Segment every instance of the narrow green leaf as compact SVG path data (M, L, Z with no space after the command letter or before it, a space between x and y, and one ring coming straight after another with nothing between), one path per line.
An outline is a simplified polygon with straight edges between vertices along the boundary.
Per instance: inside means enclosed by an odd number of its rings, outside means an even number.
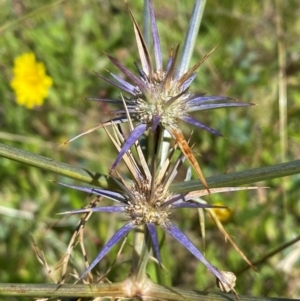
M248 184L252 184L257 182L274 179L297 174L300 174L300 160L292 161L273 165L239 172L232 173L216 176L210 177L206 177L206 181L209 188L236 186ZM178 183L174 183L170 188L173 192L182 193L203 189L205 188L203 184L198 180L193 180L191 181Z
M55 173L76 180L87 183L104 188L111 187L115 187L114 182L110 180L108 176L94 172L88 171L87 169L80 167L75 167L65 163L54 161L53 159L38 155L33 153L9 146L0 143L0 156L22 163Z
M12 147L0 143L0 156L42 169L83 182L104 188L111 188L116 187L115 183L107 176L93 171L89 171L80 167L75 167L68 164L55 161L49 158L38 155ZM211 177L206 178L207 183L210 188L233 186L237 186L247 184L251 184L262 181L298 174L300 174L300 160L297 160L289 162L238 172ZM171 184L171 190L176 193L183 193L203 189L205 188L199 180L195 180Z

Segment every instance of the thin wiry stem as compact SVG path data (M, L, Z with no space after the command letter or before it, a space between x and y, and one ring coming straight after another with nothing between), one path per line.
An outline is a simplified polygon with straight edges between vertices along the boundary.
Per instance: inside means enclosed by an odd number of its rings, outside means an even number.
M277 42L278 56L278 90L279 112L279 116L280 148L280 152L281 162L286 161L287 155L288 144L287 131L287 94L286 71L286 50L284 38L284 33L282 17L282 0L275 0L276 15L275 19L276 23ZM282 229L281 233L285 238L286 236L288 226L286 221L288 212L287 205L288 202L286 190L287 186L287 181L283 178L282 187L282 216L283 218Z
M87 259L87 257L82 237L83 237L83 231L86 223L92 214L92 212L87 212L83 214L83 215L80 219L80 221L76 228L72 237L68 245L67 250L61 261L62 267L61 277L60 284L64 283L66 278L67 269L70 257L72 252L78 241L80 242L81 249L83 256L85 260L85 265L87 269L89 265ZM96 206L99 202L101 198L102 197L95 197L90 203L88 207L92 208Z
M276 26L277 38L278 60L278 83L279 105L280 132L281 157L281 161L283 162L286 160L287 150L287 96L286 73L286 51L284 39L284 32L282 19L281 15L282 5L282 0L276 0Z
M275 255L291 246L299 241L300 241L300 237L298 234L298 236L291 240L282 244L276 248L266 254L261 258L252 262L252 263L254 266L258 266L265 262L270 258ZM238 275L241 274L250 268L250 266L249 265L243 268L239 269L234 273Z
M185 73L188 69L188 68L192 55L198 34L206 2L206 0L196 0L194 4L194 6L192 14L190 21L188 32L186 36L180 61L178 67L177 76L178 78Z

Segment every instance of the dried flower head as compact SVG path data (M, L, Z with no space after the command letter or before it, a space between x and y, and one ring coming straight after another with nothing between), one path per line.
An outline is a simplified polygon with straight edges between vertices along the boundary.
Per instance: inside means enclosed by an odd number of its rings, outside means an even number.
M48 94L48 90L52 85L52 78L46 75L45 67L43 63L37 62L34 53L25 53L15 58L13 71L14 77L11 82L11 86L15 92L16 98L17 103L31 109L35 106L41 106L44 100Z

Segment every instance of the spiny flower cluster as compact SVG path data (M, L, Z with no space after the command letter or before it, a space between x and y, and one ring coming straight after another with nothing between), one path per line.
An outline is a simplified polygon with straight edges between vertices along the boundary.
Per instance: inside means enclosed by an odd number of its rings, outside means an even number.
M151 183L142 181L141 187L136 184L133 185L131 191L133 198L128 200L128 206L125 207L125 212L129 215L131 220L134 221L134 225L142 225L152 223L158 226L165 226L166 222L170 214L170 210L171 206L163 206L164 200L168 199L168 193L165 192L162 187L158 187L154 190L154 194L155 195L151 196Z
M136 75L129 70L116 59L109 55L108 56L112 63L117 67L129 78L130 82L125 81L120 77L114 74L110 73L113 79L110 79L98 74L99 77L119 88L128 95L121 100L117 100L97 98L89 98L97 101L113 103L122 107L112 112L119 115L111 121L103 125L105 126L112 123L122 123L128 120L125 110L128 110L130 117L138 123L123 146L112 167L115 168L126 151L150 128L153 132L160 126L167 130L174 139L191 164L194 168L203 184L208 188L204 177L198 163L186 141L177 121L184 121L197 127L208 131L213 134L221 136L219 132L211 128L196 120L189 115L191 112L232 107L248 106L253 104L237 102L230 98L221 96L207 96L203 94L195 94L188 90L196 75L196 73L199 67L212 52L209 53L191 68L183 74L178 74L177 61L179 47L170 52L169 58L165 69L163 69L162 57L159 37L152 4L149 0L149 5L155 62L154 65L147 46L140 29L130 9L128 8L134 26L134 30L139 53L141 66L135 63L139 75ZM124 109L124 101L126 105Z
M19 105L26 106L29 110L36 106L41 106L45 98L47 97L49 88L51 87L53 82L51 77L47 76L46 73L44 64L40 62L37 62L34 54L30 52L21 55L15 58L13 71L14 77L11 82L11 86L15 92L16 96L16 100Z
M122 212L127 215L128 222L113 235L88 268L80 277L80 279L84 278L121 238L127 235L129 231L141 225L145 225L148 232L151 238L153 249L158 262L161 263L158 238L157 237L156 227L159 227L178 241L206 266L217 278L221 283L228 285L221 272L216 267L212 266L184 233L174 224L170 221L170 217L172 210L187 208L224 208L224 206L218 206L210 205L204 202L196 202L195 199L210 193L205 189L193 191L181 194L173 194L169 192L169 187L175 178L181 165L185 159L183 153L171 164L174 154L174 148L170 153L167 159L156 176L152 175L139 145L135 144L139 158L135 158L129 150L124 154L123 159L132 177L132 182L120 177L111 176L113 180L119 188L115 190L102 189L58 183L64 186L98 196L104 197L117 203L117 206L103 206L70 211L63 214L76 214L90 212L109 212L113 213ZM242 190L250 188L223 187L210 189L211 194L223 192ZM116 140L108 133L109 137L119 149L124 141ZM117 137L122 139L123 134L113 125Z
M98 73L98 76L126 93L120 100L91 98L98 101L112 103L121 106L113 112L116 117L98 127L105 127L112 124L115 136L107 133L119 152L112 166L111 178L116 183L117 189L113 190L61 184L70 188L110 199L118 204L114 206L102 206L71 211L65 213L108 212L114 213L119 212L126 214L128 222L113 235L84 273L78 279L84 278L110 250L114 245L127 235L130 230L143 225L151 240L154 253L159 263L161 263L158 238L156 230L157 226L170 235L183 245L215 275L221 287L225 287L229 291L233 287L223 272L212 266L186 235L170 220L172 211L176 209L187 208L212 208L223 207L210 205L196 199L202 196L209 194L246 189L250 188L234 188L230 187L216 188L208 190L205 179L195 157L178 124L181 120L217 135L221 134L191 117L190 112L221 108L247 106L252 104L237 102L230 98L221 96L206 96L202 94L195 94L188 90L195 77L198 68L210 53L187 71L181 74L177 65L178 47L171 51L165 69L163 67L159 36L151 0L148 1L151 23L155 64L153 63L147 46L131 10L128 8L133 24L141 65L136 64L138 76L125 67L116 59L108 55L112 63L120 69L129 79L129 83L117 75L111 73L112 79L104 77ZM206 189L194 191L182 194L171 194L169 188L185 158L193 166ZM145 157L139 143L139 139L149 128L154 133L148 136L154 149L151 159ZM161 161L160 151L162 147L162 140L163 130L168 131L175 141L175 145L168 153L165 160ZM119 175L115 168L122 159L126 165L131 175L131 182ZM128 121L131 131L126 139L120 124ZM177 159L173 159L176 147L180 148L181 152ZM135 156L131 151L132 147L136 148ZM134 127L133 122L137 123Z

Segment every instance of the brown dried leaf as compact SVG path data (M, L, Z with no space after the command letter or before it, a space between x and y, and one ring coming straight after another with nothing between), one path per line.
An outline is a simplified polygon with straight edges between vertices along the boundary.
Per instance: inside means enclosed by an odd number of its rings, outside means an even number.
M199 165L192 151L182 133L180 130L172 128L170 128L172 134L181 150L192 166L195 170L200 180L207 190L209 193L209 189L206 181Z

